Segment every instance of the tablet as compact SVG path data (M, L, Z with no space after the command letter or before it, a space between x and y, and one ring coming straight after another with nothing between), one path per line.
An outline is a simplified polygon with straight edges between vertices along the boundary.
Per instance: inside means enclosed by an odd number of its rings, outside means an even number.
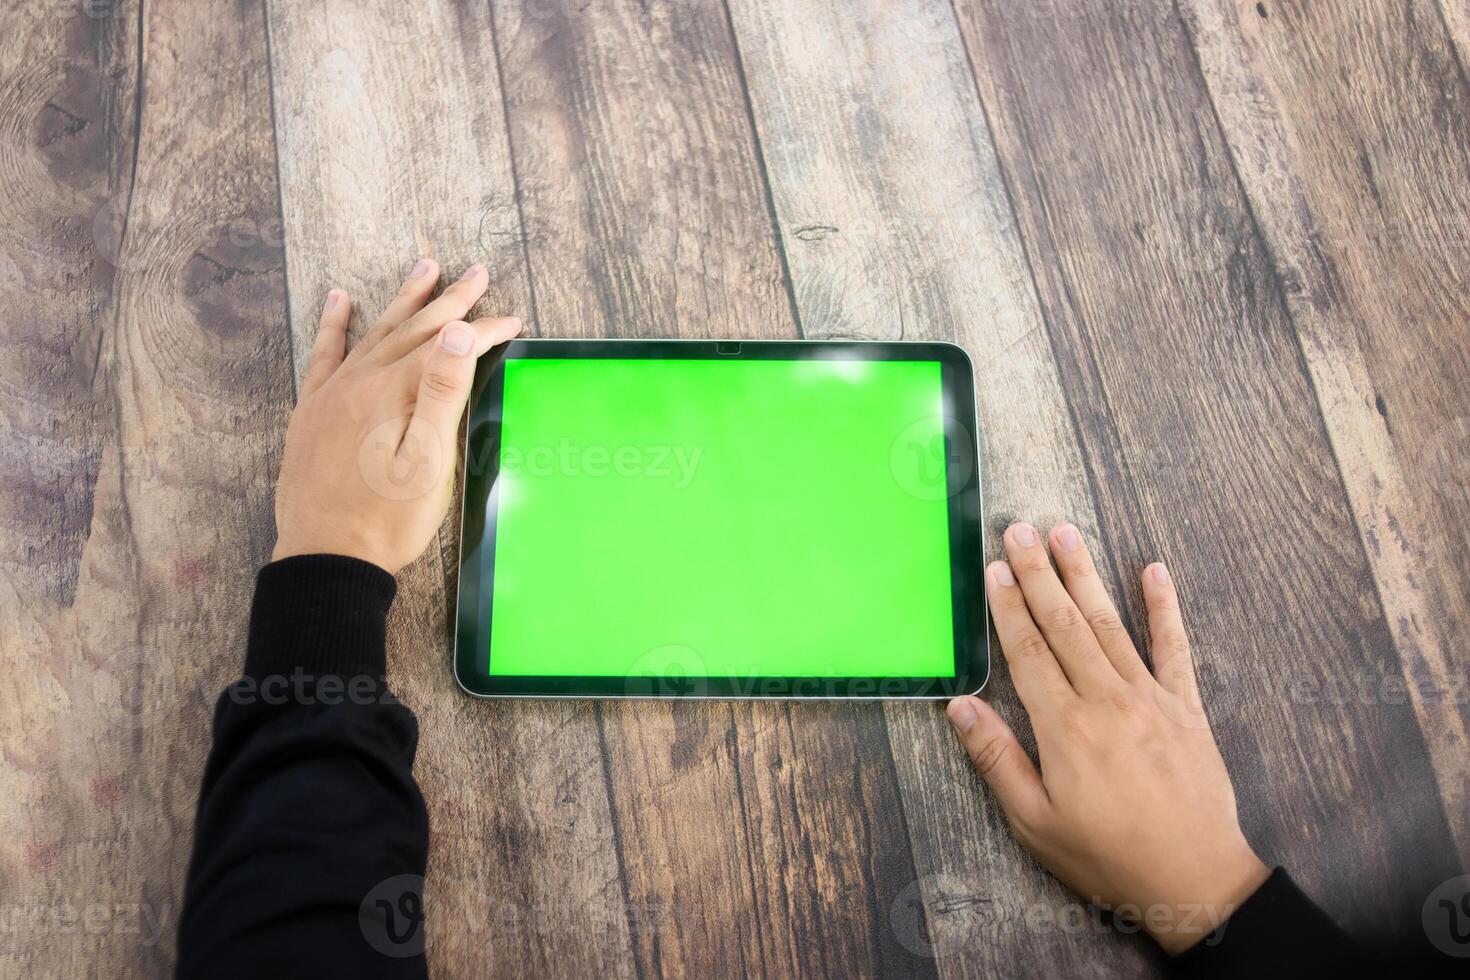
M989 668L972 366L961 347L939 343L575 340L515 340L479 363L467 432L454 670L463 689L481 697L946 698L982 688Z

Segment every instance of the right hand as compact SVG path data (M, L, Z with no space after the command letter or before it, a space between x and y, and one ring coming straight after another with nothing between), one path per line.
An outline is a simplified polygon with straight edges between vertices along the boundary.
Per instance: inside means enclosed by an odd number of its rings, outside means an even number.
M276 497L277 540L272 560L303 554L340 554L367 560L394 574L424 551L447 514L458 451L457 433L473 381L477 357L520 333L521 321L512 317L487 317L468 323L461 321L487 289L488 272L474 265L430 303L439 272L436 262L423 259L365 337L347 354L345 348L351 301L341 289L328 292L318 333L287 433Z
M1037 860L1083 898L1139 922L1169 953L1179 953L1209 934L1267 879L1269 872L1248 844L1240 827L1230 777L1200 707L1191 655L1174 586L1162 563L1147 566L1141 576L1152 636L1153 674L1145 666L1105 590L1078 529L1067 523L1051 530L1050 541L1060 578L1034 527L1016 523L1005 534L1008 559L987 568L987 589L996 629L1018 695L1033 725L1041 768L1039 772L1008 725L991 706L975 697L956 698L947 711L976 768L996 795L1018 840Z

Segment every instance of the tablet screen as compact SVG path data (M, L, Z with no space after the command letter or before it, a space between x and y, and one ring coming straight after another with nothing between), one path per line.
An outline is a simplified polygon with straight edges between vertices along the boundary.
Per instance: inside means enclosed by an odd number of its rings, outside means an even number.
M952 419L941 360L733 356L671 357L512 356L501 361L485 394L495 438L469 442L466 507L482 507L472 665L477 680L494 690L519 693L690 694L801 696L803 685L812 695L835 694L832 679L906 679L951 678L966 672L969 658L956 627L954 467L963 460L947 442ZM481 502L468 485L478 476L489 481ZM664 690L614 680L669 682ZM678 681L718 679L720 690Z

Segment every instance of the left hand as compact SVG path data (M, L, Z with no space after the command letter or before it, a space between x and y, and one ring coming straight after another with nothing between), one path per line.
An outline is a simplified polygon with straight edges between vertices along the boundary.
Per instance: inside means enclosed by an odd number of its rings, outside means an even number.
M488 317L467 323L462 320L487 289L488 272L474 265L430 303L439 272L438 264L426 258L419 263L366 336L347 354L345 348L351 301L343 291L333 289L326 299L310 361L301 383L298 404L289 422L275 504L278 536L272 560L304 554L340 554L367 560L394 574L424 551L447 514L458 450L458 430L473 381L477 357L518 335L522 323L514 317Z

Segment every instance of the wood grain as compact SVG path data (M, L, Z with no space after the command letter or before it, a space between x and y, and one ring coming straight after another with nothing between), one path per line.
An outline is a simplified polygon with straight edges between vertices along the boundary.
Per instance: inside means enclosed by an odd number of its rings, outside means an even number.
M701 0L139 3L32 1L0 12L0 719L0 976L150 976L168 973L211 704L239 667L252 577L272 547L271 497L285 422L326 289L353 294L355 336L424 253L454 275L475 260L492 269L485 311L512 311L543 336L955 339L975 357L990 552L1009 520L1074 520L1095 543L1132 626L1144 623L1135 578L1144 562L1163 557L1181 583L1208 704L1252 840L1364 939L1415 939L1428 889L1467 868L1470 718L1459 639L1470 625L1469 492L1470 6L1463 0L1237 0L773 2ZM459 692L447 667L458 528L452 517L431 552L402 575L389 636L393 684L422 720L418 775L432 812L429 957L436 975L1130 975L1157 971L1159 956L1137 937L1099 935L1090 915L1020 851L933 705L478 703ZM988 694L1029 738L1003 668Z
M540 325L547 335L789 337L796 335L726 13L719 3L496 4L496 29ZM608 772L639 971L647 975L865 975L927 971L927 965L897 942L882 917L914 873L881 711L876 706L832 705L627 703L601 705Z
M1070 519L1095 540L1097 523L1085 472L981 105L966 63L964 46L947 5L917 2L878 5L856 2L818 11L803 3L733 2L732 13L797 302L806 336L956 341L968 349L975 366L990 555L1001 554L1000 534L1012 520L1025 518L1043 527ZM1034 907L1057 910L1076 903L1054 880L1026 862L936 704L889 705L886 711L914 854L925 932L898 907L889 926L953 977L1084 970L1094 957L1094 936L1060 930L1030 931L1023 920ZM997 648L989 696L1023 733L1030 734ZM1136 952L1109 952L1108 969L1135 976L1144 966Z
M1470 56L1470 3L1465 0L1438 0L1439 13L1454 45L1456 57L1462 74L1466 71L1467 56Z
M1470 361L1465 266L1470 254L1470 92L1432 4L1363 3L1348 11L1328 5L1251 6L1216 0L1192 0L1181 7L1239 176L1267 244L1316 391L1402 666L1402 686L1429 744L1446 813L1463 863L1470 853L1470 700L1462 695L1463 661L1456 648L1470 626L1470 569L1458 558L1470 546L1466 451L1470 446ZM1424 174L1447 177L1426 195Z
M0 711L7 729L0 762L0 885L6 907L49 911L63 901L96 894L105 902L137 886L137 870L126 865L108 869L124 879L120 888L92 877L84 842L120 834L116 811L88 819L93 784L120 793L133 753L118 735L131 736L134 726L123 710L106 715L97 708L120 705L140 658L135 648L114 659L106 636L83 630L89 607L130 612L135 598L122 581L130 555L118 512L119 432L112 394L114 250L105 256L94 243L94 217L118 195L125 203L131 185L137 33L128 24L62 19L33 4L14 11L0 48L0 198L6 218L0 231L0 334L6 355L0 359L0 636ZM0 974L20 976L44 969L46 961L30 930L8 928L0 939ZM96 939L88 947L59 950L63 963L74 965L102 944ZM111 548L94 524L115 532Z
M1248 833L1269 858L1288 866L1328 908L1370 940L1422 937L1418 914L1425 895L1458 865L1440 801L1423 790L1434 781L1413 709L1403 701L1325 698L1343 678L1395 676L1402 669L1286 307L1263 242L1238 183L1182 22L1167 3L1136 3L1069 8L976 2L958 5L982 97L987 103L1066 386L1095 472L1106 552L1117 563L1164 557L1181 583L1206 696L1227 761L1235 772Z
M8 34L22 60L6 148L24 180L5 183L40 230L35 245L54 251L22 266L20 288L34 276L36 295L8 295L7 330L30 353L30 371L7 381L7 426L49 417L58 455L38 455L41 482L65 477L44 467L70 467L77 486L58 495L48 561L28 570L7 559L6 591L27 595L24 619L6 614L6 718L21 735L6 740L5 896L42 916L32 928L6 933L6 963L20 975L167 974L214 694L237 672L252 573L269 553L273 474L290 397L288 355L281 329L283 286L260 8L247 2L220 10L195 7L139 11L124 3L95 18L41 4L26 13L31 31ZM75 411L45 405L76 391ZM49 44L55 62L19 46ZM215 63L214 51L231 51L229 64Z
M297 367L305 363L323 296L334 284L348 289L355 299L354 334L371 322L420 255L433 256L451 279L474 261L488 265L492 286L480 308L533 318L488 10L449 3L383 3L271 4L271 41L286 231ZM427 951L435 974L620 975L631 970L628 931L593 707L569 702L481 702L465 697L449 672L452 609L459 527L456 505L440 533L444 543L401 574L388 634L393 688L420 718L421 738L415 774L428 801L433 845L425 898L432 904ZM457 38L454 44L424 45L424 37ZM552 941L567 934L582 937L574 943Z

